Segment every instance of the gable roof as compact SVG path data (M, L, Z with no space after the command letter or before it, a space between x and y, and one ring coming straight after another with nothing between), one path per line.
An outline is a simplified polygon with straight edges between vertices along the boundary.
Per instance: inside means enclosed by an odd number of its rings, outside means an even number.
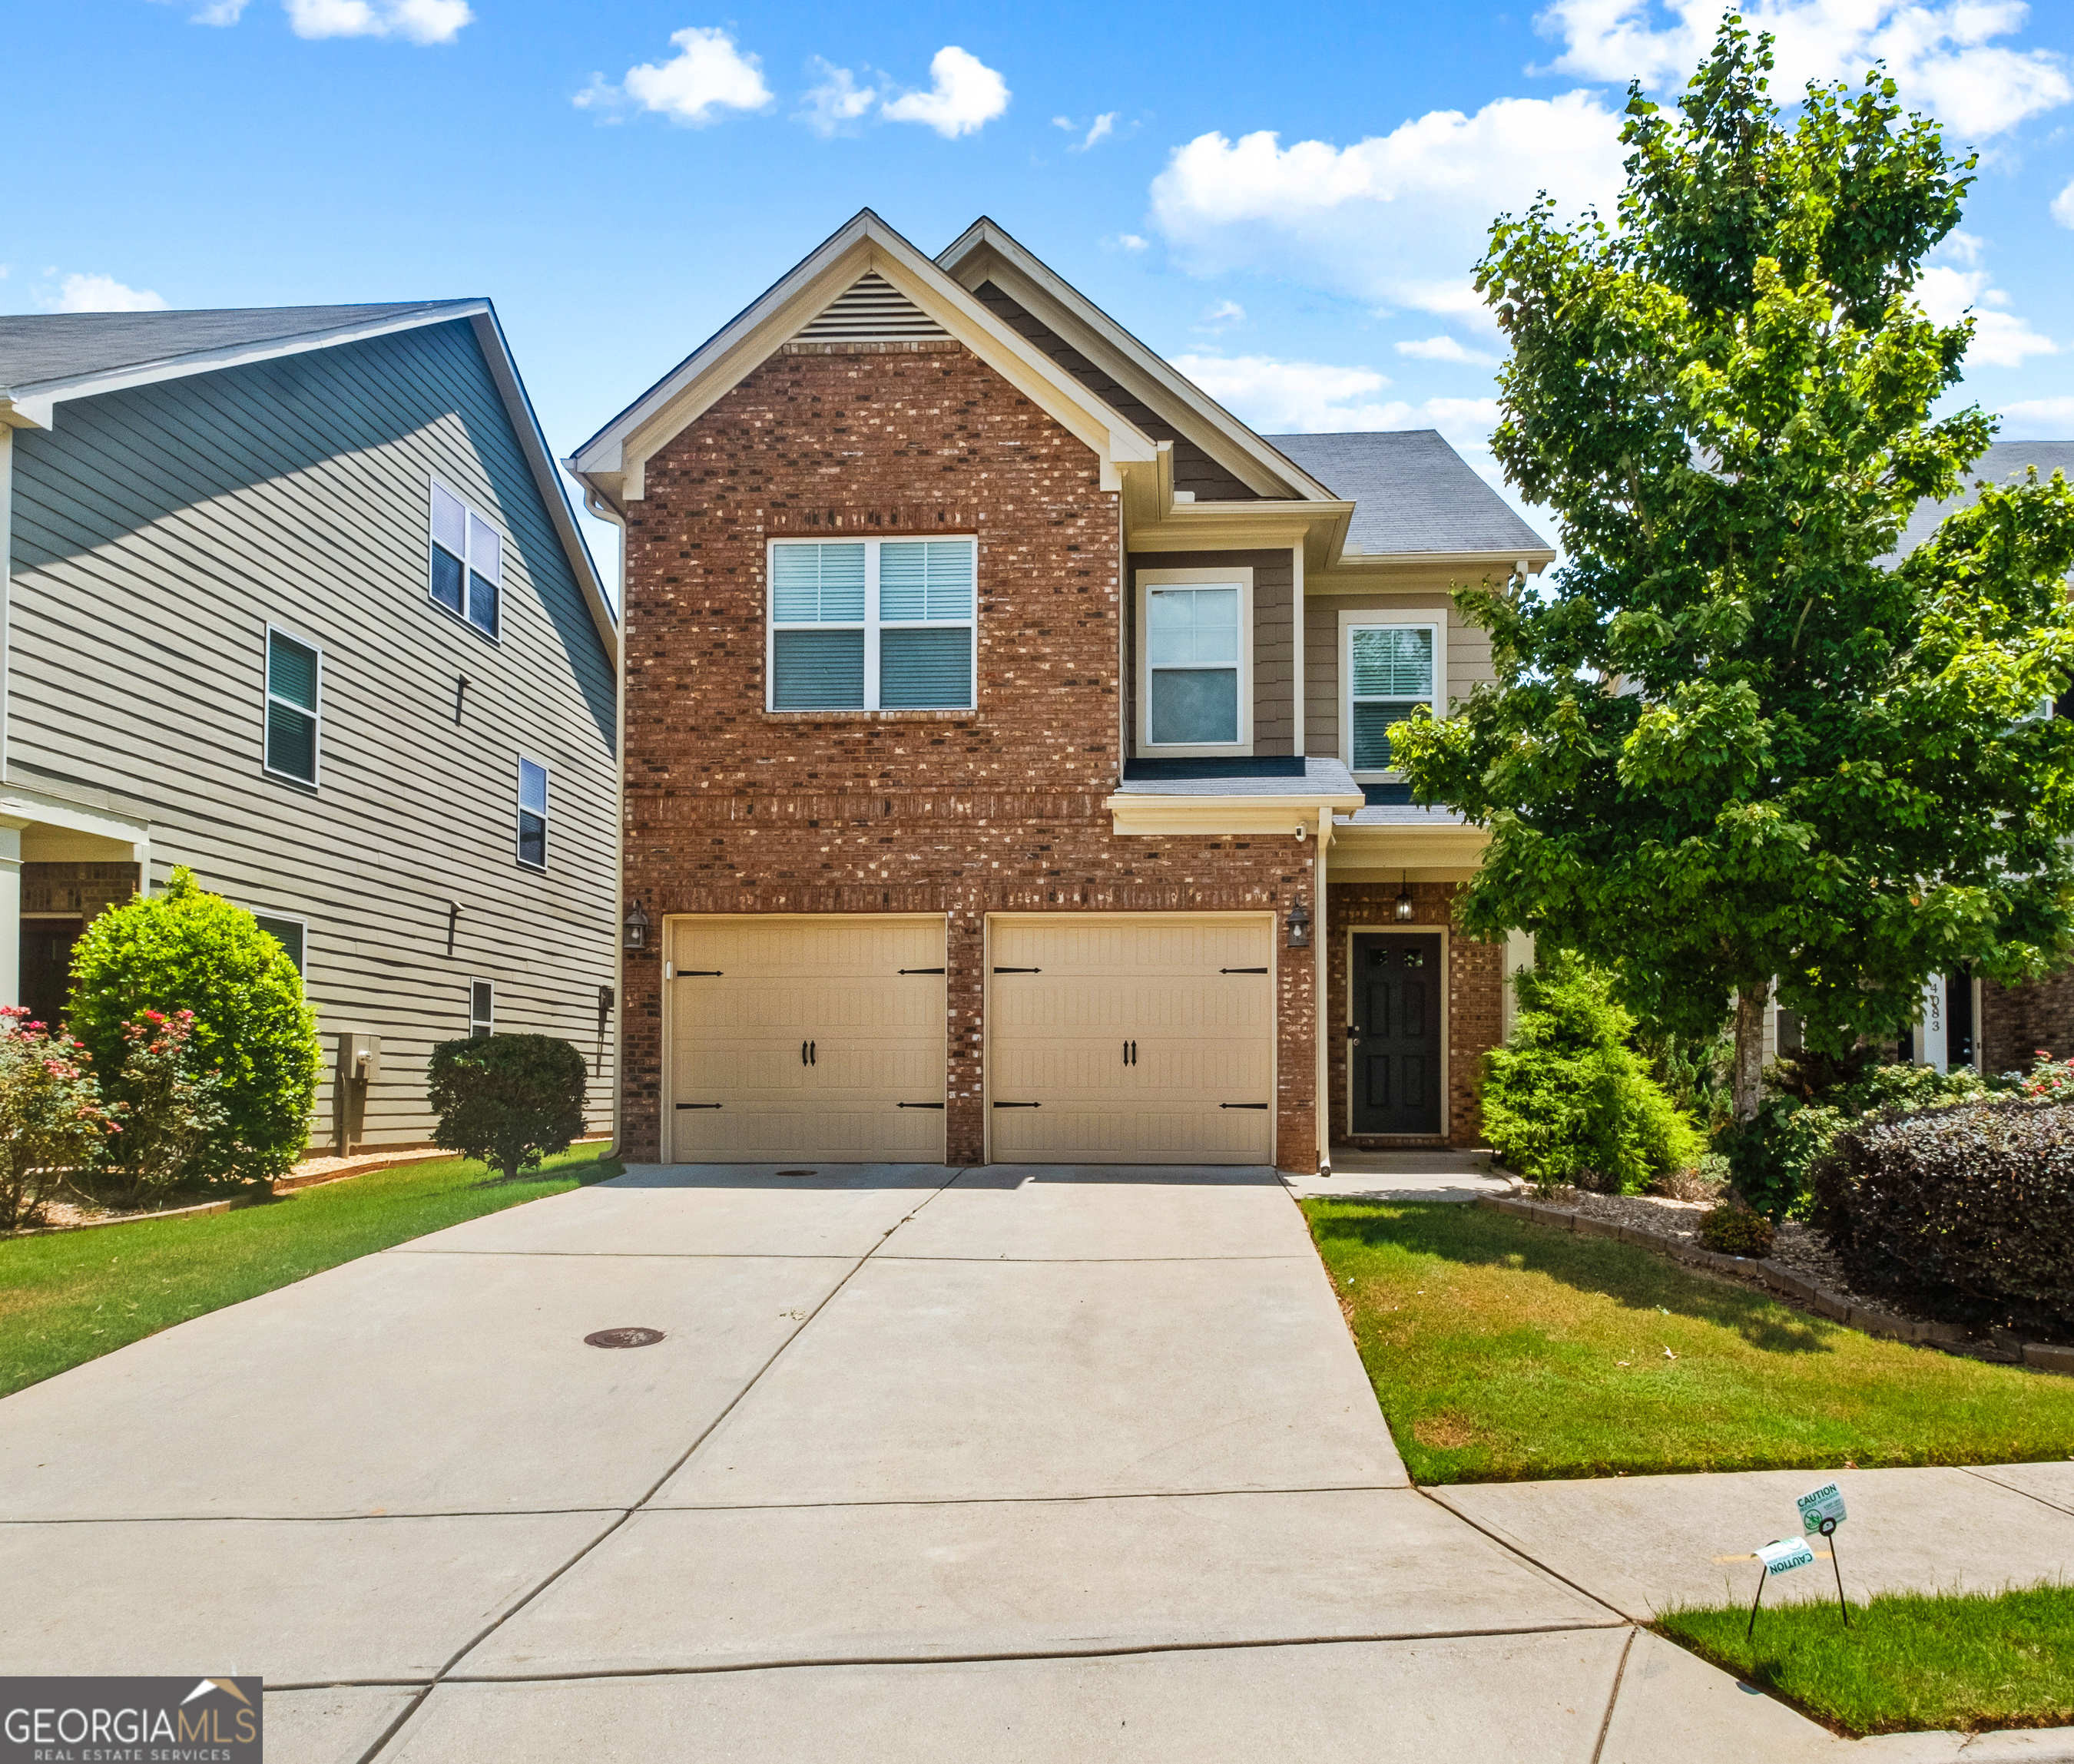
M1364 554L1493 553L1531 559L1552 555L1552 550L1459 455L1436 430L1268 435L1263 438L1322 483L1355 503L1346 550Z
M470 324L545 509L554 525L615 673L619 664L617 620L492 306L486 299L373 304L0 316L0 425L49 429L62 402L343 344L417 327L463 320Z
M1073 381L870 209L862 209L728 324L573 451L565 465L593 492L619 505L642 496L646 460L814 320L853 294L861 281L874 273L903 299L940 325L947 336L964 344L1101 456L1105 488L1118 488L1118 468L1126 464L1154 466L1161 456L1153 442L1110 406Z
M2021 477L2027 467L2035 466L2041 479L2048 479L2056 469L2074 481L2074 441L2014 441L1993 443L1963 476L1960 492L1947 501L1919 502L1903 530L1894 554L1905 557L1928 539L1947 515L1977 501L1980 482L2002 484Z

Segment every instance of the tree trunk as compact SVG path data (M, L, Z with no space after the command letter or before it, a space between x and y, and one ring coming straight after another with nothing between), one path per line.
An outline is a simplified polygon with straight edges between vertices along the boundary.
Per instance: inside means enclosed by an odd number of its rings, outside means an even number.
M1738 988L1736 999L1734 1049L1732 1076L1734 1117L1739 1123L1753 1119L1761 1099L1764 1016L1771 991L1768 982L1754 988Z

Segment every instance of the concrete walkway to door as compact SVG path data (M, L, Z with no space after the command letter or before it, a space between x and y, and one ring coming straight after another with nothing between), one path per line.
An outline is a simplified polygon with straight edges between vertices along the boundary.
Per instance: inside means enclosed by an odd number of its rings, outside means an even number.
M270 1764L665 1758L1074 1761L1622 1761L1956 1756L1843 1743L1630 1626L1630 1619L1409 1486L1296 1210L1272 1171L843 1168L812 1170L653 1168L460 1226L169 1330L0 1403L0 1657L9 1672L265 1674ZM654 1346L601 1350L583 1337L623 1325L662 1330Z

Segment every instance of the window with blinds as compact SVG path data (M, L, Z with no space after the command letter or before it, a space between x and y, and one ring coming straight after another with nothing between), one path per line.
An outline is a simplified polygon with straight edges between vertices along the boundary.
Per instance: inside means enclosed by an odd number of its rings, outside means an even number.
M501 537L490 522L436 480L431 485L431 543L429 596L437 604L461 616L491 637L499 635L502 546Z
M270 627L267 631L266 694L263 765L266 770L309 785L316 785L318 774L321 655L318 648Z
M521 756L518 760L517 824L517 861L531 868L544 868L546 865L549 773L547 766Z
M961 538L773 542L771 547L771 708L775 711L969 709L975 706L976 539Z
M1353 625L1348 630L1348 671L1351 747L1350 769L1357 776L1392 770L1390 730L1414 715L1422 706L1437 715L1440 711L1436 691L1436 631L1433 626L1394 624L1385 625Z

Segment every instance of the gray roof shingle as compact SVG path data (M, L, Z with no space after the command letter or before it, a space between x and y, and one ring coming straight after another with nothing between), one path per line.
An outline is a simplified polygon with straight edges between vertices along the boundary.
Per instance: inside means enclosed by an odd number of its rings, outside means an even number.
M1960 493L1943 502L1924 501L1918 505L1903 530L1895 554L1905 557L1926 541L1948 514L1976 501L1977 484L1982 481L2000 484L2021 476L2026 467L2035 465L2042 479L2047 479L2056 468L2074 482L2074 441L2006 441L1995 443L1962 476Z
M1436 430L1268 435L1262 438L1341 497L1357 503L1349 534L1349 546L1366 554L1489 552L1510 555L1547 551L1549 546L1453 449Z
M0 395L44 384L130 369L206 351L270 343L352 327L456 303L448 300L387 303L179 311L0 315Z

